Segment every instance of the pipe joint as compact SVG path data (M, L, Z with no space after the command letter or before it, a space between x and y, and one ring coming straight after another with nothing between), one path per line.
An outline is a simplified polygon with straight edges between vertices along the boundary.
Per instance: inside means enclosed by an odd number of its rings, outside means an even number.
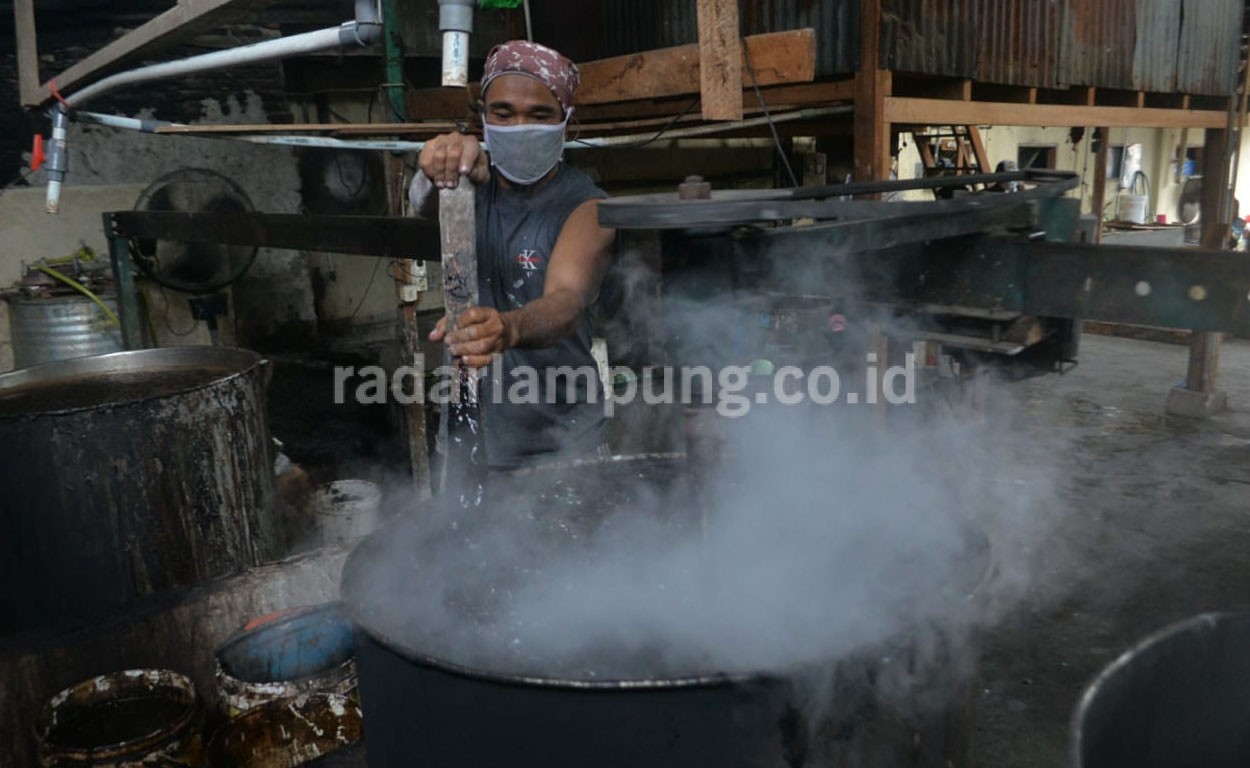
M381 41L384 28L380 22L370 22L350 21L341 25L339 29L339 42L344 47L369 47Z
M473 22L474 4L473 0L439 0L440 14L440 32L458 32L471 34L473 30Z

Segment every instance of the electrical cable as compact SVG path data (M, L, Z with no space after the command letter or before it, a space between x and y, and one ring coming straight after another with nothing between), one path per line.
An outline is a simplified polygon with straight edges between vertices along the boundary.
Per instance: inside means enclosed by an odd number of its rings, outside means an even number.
M696 97L676 116L667 124L662 127L655 135L650 138L631 143L616 145L612 148L629 149L635 149L645 147L659 140L669 131L676 127L700 102L700 98ZM590 141L574 138L573 142L592 148L600 148L601 146Z
M369 281L356 308L348 319L349 323L355 320L363 307L368 296L373 286L381 266L383 259L375 259L375 266Z
M170 318L170 310L171 302L166 292L166 287L158 282L157 285L162 297L164 305L163 322L167 329L172 335L182 338L189 336L197 330L199 322L193 318L190 328L184 332L179 332L173 328Z
M741 43L744 62L747 67L755 94L769 126L778 152L794 187L801 186L785 152L775 125L761 91L751 59L749 48L745 39Z
M120 321L116 313L104 303L100 297L80 282L51 267L39 263L32 265L38 270L67 285L91 300L100 307L111 324L120 327Z

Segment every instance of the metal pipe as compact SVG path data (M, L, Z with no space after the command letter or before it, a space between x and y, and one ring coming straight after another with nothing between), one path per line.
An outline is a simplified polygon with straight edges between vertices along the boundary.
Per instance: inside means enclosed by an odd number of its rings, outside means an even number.
M407 111L405 101L405 80L403 50L403 45L396 0L381 0L384 21L384 41L386 82L383 86L390 110L390 122L402 122Z
M46 164L48 181L45 211L50 214L58 214L61 188L68 169L67 132L69 121L69 110L63 105L58 104L52 111L52 132Z
M80 111L75 111L71 117L77 122L87 123L125 130L136 131L146 133L154 133L161 127L176 125L171 122L147 119L142 119Z
M238 134L230 135L204 134L202 138L226 139L258 144L349 150L364 150L398 152L420 152L424 147L426 142L395 140L347 140L329 137L262 134ZM769 119L761 117L734 123L718 123L664 131L658 138L662 140L702 137L765 125ZM567 141L564 146L569 150L618 147L657 141L656 133L645 133ZM121 129L149 132L166 123L82 112L75 112L75 119ZM771 116L773 124L845 114L851 111L851 106L808 109Z
M341 26L272 40L210 53L185 59L157 64L117 74L103 79L66 97L67 104L77 107L94 98L121 87L219 69L274 61L289 57L336 49L345 45L356 43L367 45L356 22L349 22Z
M356 18L337 27L276 39L188 58L139 68L107 77L69 95L52 110L53 127L52 148L48 164L49 181L46 198L47 213L59 213L60 190L65 177L67 162L66 139L70 108L78 107L90 100L120 87L231 67L269 62L294 56L356 45L368 48L382 38L382 18L378 0L356 0ZM114 127L123 127L145 131L148 127L141 121L138 127L113 123ZM97 116L96 123L105 124L104 116Z
M717 123L663 131L659 137L654 134L603 137L579 140L566 143L566 148L599 148L634 144L659 138L670 139L713 135L746 128L758 127L806 119L846 114L853 111L853 106L842 106L825 108L807 109L785 114L754 118L732 123Z
M438 0L440 8L440 29L444 37L442 86L447 87L468 87L468 72L470 36L473 31L473 0Z

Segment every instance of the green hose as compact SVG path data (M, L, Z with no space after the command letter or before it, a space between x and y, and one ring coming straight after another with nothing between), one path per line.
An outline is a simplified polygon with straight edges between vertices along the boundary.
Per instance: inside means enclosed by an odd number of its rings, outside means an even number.
M48 266L40 264L34 264L35 268L71 287L96 303L103 311L111 324L120 327L120 320L114 311L104 303L101 298L81 283Z

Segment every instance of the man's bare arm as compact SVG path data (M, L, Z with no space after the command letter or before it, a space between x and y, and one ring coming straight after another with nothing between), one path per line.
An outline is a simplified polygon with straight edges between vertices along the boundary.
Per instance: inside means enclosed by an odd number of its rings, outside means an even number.
M604 276L611 262L616 231L598 225L598 201L588 201L577 208L566 221L549 262L543 296L517 310L501 313L492 308L473 307L461 315L458 330L446 336L453 356L461 357L469 367L483 367L490 364L491 356L510 348L540 348L549 347L574 332L581 314L596 300ZM445 319L430 337L437 342L445 336Z

